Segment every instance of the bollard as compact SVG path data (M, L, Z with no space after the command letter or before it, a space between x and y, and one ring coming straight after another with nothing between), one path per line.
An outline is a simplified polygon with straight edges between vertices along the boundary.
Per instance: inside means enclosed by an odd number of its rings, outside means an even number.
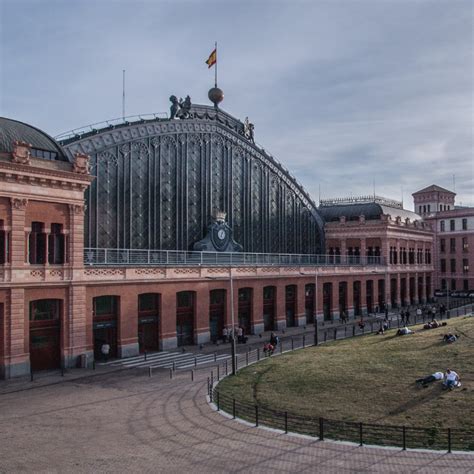
M304 349L305 347L305 335L303 335L303 341L302 339L303 347Z
M194 367L197 367L197 357L194 357Z
M451 453L452 448L451 443L451 430L452 429L448 428L448 453Z
M291 341L291 349L293 352L294 348L294 340L292 336Z
M225 373L227 377L228 374L228 362L226 359L225 364Z
M152 375L152 367L148 367L148 374L150 378Z
M337 338L337 328L334 328L334 340L338 339Z
M217 402L217 411L220 411L219 393L218 390L216 394Z
M404 425L402 428L402 440L403 450L406 450L406 428Z
M257 361L260 361L260 348L257 348Z
M360 423L359 424L359 442L360 446L363 446L363 426L362 422Z
M319 437L320 441L324 441L324 421L322 417L320 417L319 420Z
M192 368L191 373L191 381L194 381L194 371Z
M220 378L220 367L221 366L217 365L217 379L219 382Z
M145 349L144 354L144 359L146 362L147 358L147 353Z
M175 371L176 369L175 361L173 361L172 366L172 370Z
M258 405L256 405L255 408L255 426L258 427L259 425L259 420Z
M248 367L249 363L249 352L246 352L246 364Z
M355 325L353 325L352 328L352 335L354 338L355 334Z
M233 402L232 409L233 419L237 418L236 417L236 405L235 400L233 397Z
M285 425L285 432L287 435L288 431L288 415L286 411L285 411L284 415Z
M173 371L170 367L169 371L169 375L171 380L173 377Z

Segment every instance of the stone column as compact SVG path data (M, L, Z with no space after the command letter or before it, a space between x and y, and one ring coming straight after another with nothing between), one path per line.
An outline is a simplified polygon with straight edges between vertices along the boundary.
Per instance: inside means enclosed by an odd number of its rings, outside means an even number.
M26 208L28 203L28 199L11 198L11 270L11 281L14 282L16 281L23 282L24 280L26 253L26 241L25 226Z
M84 217L85 209L84 205L69 205L69 233L67 241L68 249L67 247L68 265L71 269L72 277L75 279L82 276L82 272L84 267Z
M414 275L415 280L414 289L414 298L415 304L418 304L420 300L420 296L418 293L418 279L419 275L420 274L416 273Z
M365 278L361 277L361 299L361 314L366 316L367 312L367 283Z
M302 282L298 282L297 286L296 303L296 325L299 327L306 326L305 297L306 299L305 292L305 281L303 280Z
M159 331L160 337L159 346L160 344L160 350L169 350L177 348L176 324L177 316L176 287L173 285L167 285L163 290L161 296L161 304L160 327Z
M196 295L195 308L194 338L195 344L202 344L210 341L209 315L210 305L210 291L207 283L200 283L196 285L197 290L195 294Z
M323 280L321 276L317 277L317 282L315 290L316 300L315 304L316 308L315 310L316 314L316 317L318 321L323 321L324 319L323 308Z
M134 292L129 293L125 291L120 296L120 313L118 317L119 332L118 347L118 356L121 358L131 357L139 354L138 333L138 295Z
M276 329L281 330L286 329L286 299L285 286L286 286L284 281L279 280L276 286L276 305L275 309L276 313Z
M88 311L86 304L86 286L69 286L69 306L68 310L66 309L68 332L69 338L68 346L64 351L64 362L66 367L77 367L78 356L85 355L85 363L87 367L90 367L94 358L93 345L90 341L93 341L92 311ZM87 314L91 314L91 320L89 323Z

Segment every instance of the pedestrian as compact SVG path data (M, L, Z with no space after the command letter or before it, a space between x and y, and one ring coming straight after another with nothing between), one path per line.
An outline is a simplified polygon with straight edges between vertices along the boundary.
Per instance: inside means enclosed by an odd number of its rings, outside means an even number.
M107 361L110 353L110 346L105 340L104 342L101 346L101 350L102 358L105 362Z
M240 325L237 329L237 337L238 343L243 343L243 329Z
M400 312L400 321L403 326L404 323L405 313L403 309Z
M345 310L344 309L341 313L341 320L344 325L345 323L346 325L348 318L347 314Z
M417 319L421 319L422 315L422 310L419 306L416 311L416 317Z
M226 343L228 340L229 332L227 327L224 327L222 333L222 339L223 343Z
M278 341L278 336L276 336L274 332L272 332L270 338L270 343L274 348L278 345L279 339Z
M405 324L407 325L409 324L410 316L410 312L408 308L407 311L405 313Z

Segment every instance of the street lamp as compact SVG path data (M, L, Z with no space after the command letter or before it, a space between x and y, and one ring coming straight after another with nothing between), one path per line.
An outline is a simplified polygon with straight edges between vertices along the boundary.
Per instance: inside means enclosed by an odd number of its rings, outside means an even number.
M236 365L236 356L235 333L235 328L234 305L234 295L233 284L232 271L232 267L229 267L230 294L230 304L231 308L230 313L231 313L232 335L230 342L231 342L231 347L232 369L232 375L235 375L237 370ZM207 279L216 280L218 279L214 277L206 276Z

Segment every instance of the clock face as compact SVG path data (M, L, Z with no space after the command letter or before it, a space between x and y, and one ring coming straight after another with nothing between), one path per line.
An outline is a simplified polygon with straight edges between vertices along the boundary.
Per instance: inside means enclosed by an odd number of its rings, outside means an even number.
M226 236L226 234L225 230L221 229L219 230L217 235L220 240L224 240Z

